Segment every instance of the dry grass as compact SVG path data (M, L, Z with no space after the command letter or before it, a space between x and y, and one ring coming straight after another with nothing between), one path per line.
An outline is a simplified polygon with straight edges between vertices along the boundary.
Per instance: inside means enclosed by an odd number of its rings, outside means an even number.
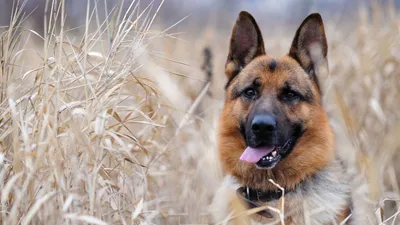
M216 125L223 98L223 72L228 36L211 33L188 42L182 41L168 29L157 31L151 27L160 5L153 5L141 10L133 2L129 11L123 15L118 8L113 9L108 21L98 21L96 9L87 12L87 22L81 37L63 27L65 15L63 1L48 1L44 36L20 25L28 17L16 9L10 26L1 34L0 159L1 222L5 224L181 224L187 223L204 224L210 223L209 203L222 178L216 155ZM353 166L356 200L361 205L369 203L373 210L383 203L393 224L398 224L397 215L399 207L399 175L400 117L399 95L400 85L400 45L399 41L400 17L388 8L374 5L371 20L361 13L359 25L353 32L345 34L327 20L327 31L330 44L330 76L323 79L326 105L338 137L338 150ZM206 43L211 46L215 66L213 79L209 85L206 75L199 69L202 61L201 52ZM280 37L268 36L266 49L281 55L288 49L293 33L288 31L288 35Z

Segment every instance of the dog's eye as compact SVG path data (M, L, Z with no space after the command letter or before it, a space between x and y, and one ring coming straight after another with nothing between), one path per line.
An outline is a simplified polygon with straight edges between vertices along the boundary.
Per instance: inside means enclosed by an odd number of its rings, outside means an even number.
M245 97L250 98L254 98L257 94L256 90L253 88L249 88L245 89L243 93L245 96Z
M289 91L285 93L284 93L283 97L284 101L288 102L292 102L298 99L299 97L299 95L293 91Z

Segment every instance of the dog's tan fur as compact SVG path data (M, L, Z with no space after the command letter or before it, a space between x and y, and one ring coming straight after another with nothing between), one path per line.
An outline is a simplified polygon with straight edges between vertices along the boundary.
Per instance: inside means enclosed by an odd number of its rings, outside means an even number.
M321 100L321 92L316 74L318 66L327 66L326 58L328 49L323 23L319 14L313 14L306 18L297 31L288 55L280 59L275 59L266 54L261 33L253 17L246 12L241 12L233 30L228 58L226 65L226 74L229 80L226 89L225 103L221 116L219 127L219 154L223 168L229 177L222 190L233 191L240 186L245 186L264 191L277 190L276 186L268 180L271 179L284 188L292 191L285 196L285 224L334 224L339 223L348 216L350 203L348 180L340 163L335 154L334 136ZM312 101L302 101L292 105L280 103L273 107L279 107L289 121L302 121L305 131L291 153L272 169L266 170L259 169L253 164L240 161L240 156L246 147L245 141L240 133L238 125L240 121L248 115L252 106L251 102L245 101L235 96L240 88L247 86L256 79L261 88L260 99L276 98L283 85L288 82L297 89L312 96ZM252 219L270 222L277 220L277 215L271 220L254 215ZM277 207L279 201L265 203L273 207ZM268 69L271 63L277 64L273 69ZM217 195L220 199L225 191L221 191ZM268 104L267 100L260 104Z

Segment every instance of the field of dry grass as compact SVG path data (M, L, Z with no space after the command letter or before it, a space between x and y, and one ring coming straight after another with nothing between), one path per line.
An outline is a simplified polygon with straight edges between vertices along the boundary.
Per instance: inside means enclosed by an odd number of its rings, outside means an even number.
M211 224L210 202L223 177L216 154L216 126L223 101L224 71L229 36L209 29L189 40L181 40L179 34L171 31L179 30L179 24L159 29L153 23L161 4L139 9L134 2L126 14L115 8L105 22L96 17L96 11L87 11L86 24L79 35L64 27L64 1L47 1L47 15L43 34L20 24L30 18L16 8L9 26L1 35L0 158L0 222L7 224ZM337 149L352 169L356 199L355 204L366 206L374 211L380 206L386 209L387 224L400 224L399 219L395 220L400 209L399 165L400 135L400 44L399 39L400 15L389 6L374 5L372 12L360 11L358 25L350 32L344 32L332 22L325 20L330 50L329 57L330 75L320 79L324 87L325 103L337 136ZM265 37L266 49L277 56L285 54L288 50L294 31L287 29L278 36L270 35ZM202 50L207 46L211 49L213 70L210 81L201 67L204 59Z

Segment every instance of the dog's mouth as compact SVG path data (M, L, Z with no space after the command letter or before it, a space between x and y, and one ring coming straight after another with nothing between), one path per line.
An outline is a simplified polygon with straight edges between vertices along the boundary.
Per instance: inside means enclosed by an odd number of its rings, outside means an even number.
M250 163L255 164L257 168L264 169L271 169L275 167L278 163L280 161L293 149L295 142L295 137L291 137L283 146L273 146L265 147L261 146L257 147L252 147L248 146L243 153L240 158L240 160Z

